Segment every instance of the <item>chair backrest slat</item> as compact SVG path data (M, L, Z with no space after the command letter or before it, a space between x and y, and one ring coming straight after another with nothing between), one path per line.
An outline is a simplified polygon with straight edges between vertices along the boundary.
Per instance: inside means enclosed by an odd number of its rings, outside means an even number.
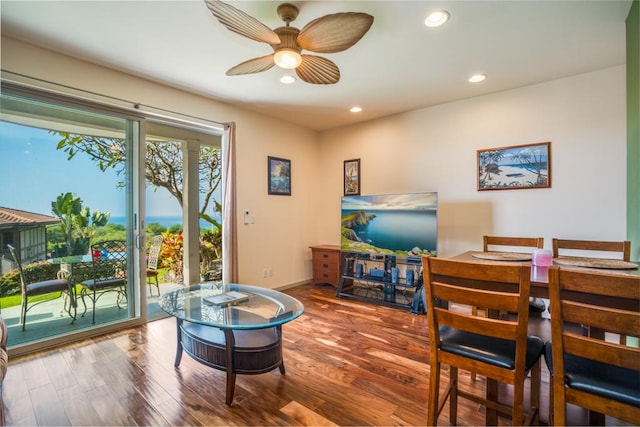
M485 317L480 317L462 313L458 313L439 308L435 308L436 322L441 325L446 325L450 327L482 335L509 340L513 340L517 330L517 322L501 320Z
M597 252L618 252L622 260L626 261L630 261L630 241L604 241L582 240L577 240L559 239L555 238L552 241L553 255L554 259L561 255L560 252L561 249L586 251Z
M97 282L118 278L126 277L126 262L127 258L126 251L126 242L121 240L110 240L96 243L91 246L93 273L93 279Z
M518 310L519 295L511 292L501 292L490 290L480 290L469 287L465 287L445 284L437 281L432 283L433 289L433 296L442 300L451 301L467 305L478 305L484 307L489 307L504 312L514 312Z
M27 280L23 269L22 267L20 255L19 255L17 250L14 246L7 244L7 246L17 266L21 283L21 288L22 294L26 293Z
M159 257L163 241L163 235L156 235L151 239L147 261L147 268L153 270L157 269Z
M640 333L640 314L634 316L630 316L628 311L612 308L606 308L578 302L568 301L562 301L563 319L572 323L588 325L615 333L619 333L624 331L635 330L636 334Z
M530 237L486 236L483 236L483 250L486 252L490 250L489 246L501 246L518 247L539 248L539 249L543 248L544 240L542 237Z
M564 352L588 359L593 359L604 363L638 371L640 371L640 349L589 337L572 333L566 333L563 337Z

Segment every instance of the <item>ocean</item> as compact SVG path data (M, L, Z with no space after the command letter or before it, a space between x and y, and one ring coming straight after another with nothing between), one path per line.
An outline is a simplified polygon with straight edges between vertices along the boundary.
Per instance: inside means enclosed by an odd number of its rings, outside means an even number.
M437 213L433 211L378 210L364 210L368 214L373 214L377 216L367 224L363 226L354 227L353 230L362 241L383 249L408 251L416 247L424 250L437 251ZM343 214L350 211L342 210Z
M153 223L157 223L166 228L168 228L176 224L182 225L183 221L181 216L149 216L145 218L145 223L148 227L148 225ZM109 219L109 223L122 225L126 225L126 217L122 216L114 216ZM200 222L200 228L208 228L211 226L208 222L201 219ZM220 222L222 220L218 215L213 218Z

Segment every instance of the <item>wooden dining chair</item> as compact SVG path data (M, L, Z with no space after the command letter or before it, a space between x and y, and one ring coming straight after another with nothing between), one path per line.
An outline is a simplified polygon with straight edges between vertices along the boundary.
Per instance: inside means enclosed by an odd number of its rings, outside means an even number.
M28 298L41 295L59 293L59 297L68 297L69 301L69 309L66 308L66 304L67 298L63 298L63 309L67 311L74 321L76 316L71 314L73 302L73 295L69 295L71 291L66 277L66 273L58 270L56 279L33 281L28 280L22 266L20 257L15 247L11 245L6 244L17 266L21 283L21 294L22 292L20 322L24 332L26 328L26 316L28 311L35 306L49 300L31 301Z
M147 266L146 271L147 283L149 287L150 295L153 295L152 290L152 285L156 286L159 296L160 294L159 284L158 277L158 266L159 256L162 246L164 239L162 235L155 235L151 240L149 248L149 252L147 258Z
M570 256L579 258L590 257L595 253L611 253L611 255L628 262L630 261L630 241L604 241L582 240L571 240L554 238L552 241L553 254L553 258L557 258L561 256L560 252L562 249L564 254L570 254ZM620 344L626 344L626 336L620 334Z
M552 238L553 257L556 258L561 257L560 250L586 251L597 252L610 252L619 253L620 258L625 261L630 261L630 241L604 241L582 240L571 240ZM577 256L572 253L572 256ZM580 256L587 256L585 255L577 255Z
M449 400L449 422L454 426L457 422L457 398L462 397L484 405L487 410L487 422L489 422L489 411L494 410L503 416L509 417L514 425L538 423L541 373L540 360L544 344L540 338L526 334L529 315L528 303L531 269L530 265L460 261L426 256L422 258L425 284L430 343L430 376L427 425L435 425L445 403ZM481 396L459 386L458 369L474 372L487 377L487 395ZM517 319L510 319L476 316L450 308L457 304L486 306L492 312L513 312L517 314ZM513 386L513 405L509 406L497 400L497 390L489 386L490 380ZM439 391L442 364L449 366L449 384L442 398ZM525 381L531 372L529 405L525 421Z
M512 248L514 247L521 248L542 249L544 245L544 237L519 237L497 236L489 236L485 235L483 238L483 251L488 252L493 249L493 250L507 247ZM546 309L546 304L542 299L536 298L530 298L529 305L531 315L539 318Z
M121 301L126 301L127 297L127 265L126 242L121 240L109 240L91 245L92 263L92 278L81 282L82 287L81 292L81 297L84 307L83 318L86 313L87 309L85 298L88 298L92 304L92 323L95 323L96 311L96 303L102 296L110 292L116 292L116 305L120 308Z
M549 285L552 331L552 340L545 345L545 360L552 376L550 425L566 425L566 407L568 403L635 424L640 421L640 349L636 346L628 346L607 340L605 332L637 337L640 333L640 277L560 268L554 266L549 269ZM591 332L589 336L574 332L566 325L577 324L589 325Z

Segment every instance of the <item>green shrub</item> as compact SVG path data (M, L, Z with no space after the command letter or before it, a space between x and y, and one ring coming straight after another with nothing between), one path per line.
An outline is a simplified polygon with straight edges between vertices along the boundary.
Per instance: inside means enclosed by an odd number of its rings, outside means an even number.
M27 283L31 283L40 281L56 279L58 271L60 270L60 265L50 263L46 261L39 261L23 266L23 270ZM0 276L0 296L7 296L21 293L21 283L18 269L14 269Z

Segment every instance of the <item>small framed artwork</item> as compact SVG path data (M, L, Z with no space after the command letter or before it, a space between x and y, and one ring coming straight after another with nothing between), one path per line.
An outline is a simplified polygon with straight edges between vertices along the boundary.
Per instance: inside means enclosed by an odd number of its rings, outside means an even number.
M478 182L477 187L478 191L520 189L551 188L551 160L550 141L532 144L486 149L477 151Z
M360 195L360 159L353 159L344 161L344 196L356 195Z
M291 161L286 159L279 158L268 156L268 195L291 195Z

